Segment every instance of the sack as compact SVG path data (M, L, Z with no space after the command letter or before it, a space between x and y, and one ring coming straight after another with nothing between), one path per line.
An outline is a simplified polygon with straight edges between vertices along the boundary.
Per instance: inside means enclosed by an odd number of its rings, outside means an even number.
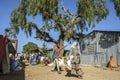
M65 70L68 72L70 72L72 68L72 65L70 60L68 60L66 65L65 66Z
M65 66L64 61L62 59L58 59L58 62L60 67Z
M65 67L66 72L70 72L71 70L71 69L67 64Z

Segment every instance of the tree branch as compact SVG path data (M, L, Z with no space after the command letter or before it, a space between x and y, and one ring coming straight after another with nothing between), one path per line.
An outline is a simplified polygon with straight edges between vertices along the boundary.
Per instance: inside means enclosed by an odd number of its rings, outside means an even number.
M42 36L43 36L45 37L41 39L45 40L43 41L56 43L59 41L54 40L49 34L49 33L41 31L35 24L34 27L35 28L37 32L40 32L38 33ZM38 36L38 38L39 38L39 37Z
M66 26L65 31L68 31L74 23L74 22L78 16L79 15L73 15L73 16L70 21Z
M61 8L64 12L69 14L69 15L73 16L73 15L70 11L70 9L66 9L63 4L63 0L61 0L61 5L62 7Z

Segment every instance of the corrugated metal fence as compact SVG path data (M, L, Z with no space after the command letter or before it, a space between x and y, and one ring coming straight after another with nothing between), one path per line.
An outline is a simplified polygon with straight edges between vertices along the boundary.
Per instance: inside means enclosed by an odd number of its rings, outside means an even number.
M99 65L105 67L106 66L108 61L107 62L108 58L109 57L105 54L107 53L98 53L96 54L88 54L90 55L82 54L81 57L81 64L92 65L92 66Z
M98 65L104 67L106 67L110 59L110 56L113 54L109 53L97 53L95 54L88 54L90 55L86 54L82 54L80 60L81 58L81 64L90 65L94 66ZM114 54L115 56L116 62L119 66L120 64L120 53L116 53L118 54Z

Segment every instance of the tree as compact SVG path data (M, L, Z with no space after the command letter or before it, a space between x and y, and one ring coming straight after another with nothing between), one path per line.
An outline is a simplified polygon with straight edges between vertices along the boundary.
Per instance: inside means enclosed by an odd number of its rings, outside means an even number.
M47 46L45 42L42 44L41 53L44 55L47 51Z
M23 52L26 53L30 53L32 49L33 50L37 50L38 48L37 44L36 44L32 42L29 42L23 46Z
M13 31L15 30L11 28L7 28L6 27L5 32L7 36L8 37L13 38L17 38L16 35L15 31Z
M120 0L110 0L114 3L114 7L116 11L117 16L120 17Z
M64 45L64 41L69 41L73 38L74 40L74 36L78 35L78 34L82 34L85 30L87 30L91 27L95 27L95 23L97 23L101 21L103 19L105 19L109 12L107 8L106 7L106 1L102 0L76 0L76 6L77 10L76 13L73 14L70 10L71 9L66 9L63 4L63 0L20 0L20 3L14 10L11 14L11 24L12 28L17 32L15 33L19 33L19 29L21 29L25 32L27 36L30 35L31 37L32 33L32 30L34 30L36 31L36 35L35 38L38 38L47 42L60 43L60 47L63 47ZM43 26L38 26L38 25L34 23L29 21L27 18L27 17L32 16L33 18L38 15L41 15L44 22ZM55 38L51 37L49 33L52 31L59 32L60 34L58 39L53 39ZM63 11L58 11L61 9ZM119 11L119 9L115 9L118 11ZM115 1L116 0L112 1L115 2ZM82 35L79 35L80 36Z

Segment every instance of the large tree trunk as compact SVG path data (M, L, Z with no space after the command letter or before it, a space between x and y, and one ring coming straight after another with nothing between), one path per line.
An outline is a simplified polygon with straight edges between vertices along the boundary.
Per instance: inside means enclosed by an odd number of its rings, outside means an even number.
M59 41L61 52L62 57L64 53L64 40L62 39L60 39L60 43Z

